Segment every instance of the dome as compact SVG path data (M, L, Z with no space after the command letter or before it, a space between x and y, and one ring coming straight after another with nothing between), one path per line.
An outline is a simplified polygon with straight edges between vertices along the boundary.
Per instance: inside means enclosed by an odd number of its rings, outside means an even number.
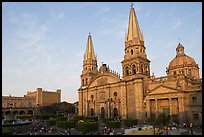
M193 58L190 57L184 53L184 49L183 45L179 43L176 49L176 53L177 53L176 57L171 61L168 68L170 69L179 68L186 66L197 66L197 65Z
M190 66L197 66L197 65L194 59L184 54L183 56L177 56L169 63L169 67L167 68L171 69L179 67Z

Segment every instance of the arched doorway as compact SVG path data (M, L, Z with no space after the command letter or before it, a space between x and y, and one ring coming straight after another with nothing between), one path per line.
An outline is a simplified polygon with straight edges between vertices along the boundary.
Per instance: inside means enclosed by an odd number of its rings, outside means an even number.
M94 116L94 110L95 109L91 108L91 116Z
M30 110L26 113L29 115L33 115L33 111L31 110Z
M105 110L103 106L101 109L101 118L104 118L105 114Z
M118 112L117 108L114 108L113 113L113 117L116 118L117 118L118 114Z
M18 114L18 111L14 110L16 111L13 111L13 114L16 115Z
M23 115L25 114L25 111L19 111L21 112L18 114Z
M11 114L11 111L7 111L6 110L5 115Z

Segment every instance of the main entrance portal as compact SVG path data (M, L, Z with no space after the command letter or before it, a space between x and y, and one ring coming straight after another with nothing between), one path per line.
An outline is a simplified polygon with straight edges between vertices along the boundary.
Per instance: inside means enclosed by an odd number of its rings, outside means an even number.
M101 118L104 118L105 114L105 110L103 106L101 109Z

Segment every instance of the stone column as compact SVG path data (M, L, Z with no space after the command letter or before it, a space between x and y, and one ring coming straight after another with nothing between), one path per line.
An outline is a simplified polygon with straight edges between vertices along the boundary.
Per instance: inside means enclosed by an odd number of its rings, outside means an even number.
M183 123L184 121L185 123L184 118L185 116L184 115L185 111L184 106L184 98L183 97L179 97L178 99L179 113L179 121Z
M155 101L156 107L156 119L158 116L158 101L157 103L158 99L156 97Z
M110 103L108 98L107 104L108 102L108 108L107 106L108 110L107 108L108 112L108 118L110 118Z
M172 115L173 111L172 100L173 99L169 98L169 103L170 111L170 115Z
M150 117L150 100L148 98L146 101L146 107L147 117Z

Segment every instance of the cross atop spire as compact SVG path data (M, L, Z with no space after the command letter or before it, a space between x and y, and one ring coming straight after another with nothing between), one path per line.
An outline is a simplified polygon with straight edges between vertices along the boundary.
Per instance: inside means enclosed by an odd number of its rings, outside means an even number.
M131 7L133 7L133 5L135 4L131 3Z

